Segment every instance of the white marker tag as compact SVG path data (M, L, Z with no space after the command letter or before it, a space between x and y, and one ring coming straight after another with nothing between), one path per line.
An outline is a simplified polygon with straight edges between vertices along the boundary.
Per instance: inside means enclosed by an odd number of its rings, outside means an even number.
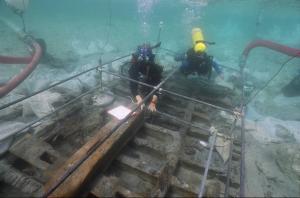
M119 106L115 108L108 111L109 115L110 114L119 120L121 120L125 118L130 112L131 114L131 110L121 105L122 106Z

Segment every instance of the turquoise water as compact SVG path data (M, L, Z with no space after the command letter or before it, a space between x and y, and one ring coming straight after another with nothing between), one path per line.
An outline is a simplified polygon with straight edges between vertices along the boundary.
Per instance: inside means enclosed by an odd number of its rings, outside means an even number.
M48 86L56 80L63 79L71 75L95 65L100 57L104 60L110 60L121 55L134 51L137 45L146 42L154 43L161 41L162 47L170 49L176 52L183 52L192 45L191 32L193 27L201 27L206 40L217 43L208 47L208 53L214 56L219 63L238 69L239 59L243 50L249 42L255 39L265 39L296 48L300 48L300 0L295 0L31 0L24 16L27 32L38 38L42 38L46 41L48 52L56 58L66 62L57 68L50 65L39 65L32 76L23 83L28 88L27 92L39 90L43 85ZM270 116L287 121L292 120L300 121L300 102L299 97L290 100L280 95L280 89L290 81L299 71L300 59L293 59L271 83L262 94L258 96L251 106L256 112L249 111L250 117L260 112L260 119ZM260 48L251 52L247 66L247 72L258 88L270 78L289 57L272 51ZM28 53L25 47L11 28L15 27L22 28L21 19L17 16L5 5L4 0L0 0L0 54L19 55L24 55ZM20 70L20 66L12 66L0 65L0 83L8 79ZM231 76L230 71L226 71L226 76ZM36 88L35 84L43 84ZM300 131L295 129L299 136ZM297 187L292 188L297 191Z
M42 38L47 42L48 52L57 58L65 60L79 60L90 55L94 55L90 60L97 60L100 53L104 56L103 60L109 60L119 55L133 51L139 43L147 42L156 43L161 25L160 41L162 41L162 46L181 53L191 46L191 28L201 26L206 40L216 42L216 45L209 46L208 51L213 56L222 64L237 68L240 56L247 43L258 38L270 40L293 47L300 48L300 2L296 0L167 0L90 0L83 1L79 0L31 0L27 10L24 15L27 31L38 38ZM270 78L287 58L285 55L278 54L266 49L255 49L250 57L248 66L251 73L262 79ZM26 52L16 37L10 33L1 35L1 53L12 53L4 49L10 49L15 53L25 54ZM0 17L4 20L17 26L22 27L20 18L7 8L2 0L0 6ZM286 82L292 79L299 63L299 59L294 59L277 79L287 79ZM16 72L14 68L8 71L0 66L0 70L11 76ZM74 69L81 66L85 60L81 64L71 63Z
M123 51L134 49L137 44L145 41L156 42L160 22L164 22L161 37L164 46L176 50L183 50L191 44L190 32L192 27L197 26L201 27L207 40L214 41L218 44L208 49L220 59L226 61L230 58L233 65L250 39L263 38L296 47L300 45L299 33L300 29L300 3L296 0L224 0L196 1L180 0L176 1L168 0L111 0L89 0L85 1L77 0L53 0L49 1L31 0L29 8L25 14L25 18L28 30L37 36L45 39L51 51L63 53L72 48L72 41L79 39L84 44L97 40L107 41L107 33L111 33L109 37L109 44ZM20 20L15 16L1 3L0 11L1 15L20 24ZM111 21L108 20L111 10Z

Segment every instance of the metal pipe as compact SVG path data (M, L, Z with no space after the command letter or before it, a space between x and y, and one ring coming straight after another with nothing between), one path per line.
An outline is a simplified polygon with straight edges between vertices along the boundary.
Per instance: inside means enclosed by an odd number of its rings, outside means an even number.
M258 39L251 42L247 45L243 52L243 56L248 57L249 54L253 48L260 47L265 47L281 53L285 54L289 56L298 57L300 57L300 49L293 48L283 45L273 42L266 40L262 40Z
M200 191L198 195L198 198L202 198L204 193L206 181L207 180L208 172L212 156L216 140L217 132L215 129L212 129L211 132L215 133L213 134L211 143L209 152L207 162L206 160L206 164L204 174L201 182Z
M227 170L227 176L226 181L225 192L224 197L227 198L229 195L229 190L231 189L229 189L231 173L232 164L232 160L233 144L233 130L234 130L236 125L237 119L235 119L231 127L230 134L231 134L231 138L230 149L228 165Z
M26 67L21 70L21 72L13 77L7 82L2 86L0 86L0 98L5 96L6 95L14 89L28 77L33 71L37 66L41 57L43 52L41 47L37 42L33 40L32 43L33 41L32 45L34 49L34 53L30 61Z
M157 110L156 113L158 113L158 114L166 117L177 121L182 123L188 126L189 126L200 129L201 130L208 132L210 132L210 130L206 128L201 127L193 124L192 122L188 122L184 120L168 114L163 112L161 112Z
M137 80L132 79L123 75L120 75L116 73L111 72L107 70L103 70L103 72L111 75L114 76L118 77L122 79L127 80L131 82L137 83L137 84L145 86L151 88L155 88L155 86L145 83L141 82Z
M92 68L91 68L82 72L67 78L56 83L55 83L48 87L40 90L29 95L16 100L6 104L0 107L0 110L2 110L10 106L27 99L32 97L38 94L48 90L59 85L71 80L77 77L87 73L100 67L101 66L97 66ZM113 60L107 62L101 65L103 66L108 64L119 60L127 57L131 56L131 54L127 54L127 55L122 56Z
M0 107L0 110L4 109L10 106L27 99L38 94L57 86L66 82L72 79L82 75L93 70L97 69L101 70L99 68L110 63L130 56L132 54L128 54L128 55L123 56L108 62L92 68L75 75L63 80L56 83L48 87L38 91L28 96L24 97L23 97L12 102L6 104ZM193 102L202 104L207 105L213 108L215 108L219 110L228 112L232 114L236 113L232 110L217 106L203 101L185 96L168 90L162 89L159 90L167 93ZM129 81L134 82L147 87L154 88L154 86L141 82L135 80L122 75L121 75L111 72L102 69L102 71L111 75L116 76Z
M32 56L28 57L18 57L4 56L0 55L0 63L5 64L26 64L30 63L31 59L32 61Z
M129 114L114 127L113 127L109 133L105 138L101 140L96 142L87 152L84 156L83 158L82 158L70 167L57 181L43 196L43 197L47 197L51 195L51 193L53 193L59 185L61 185L66 179L68 177L88 158L97 148L111 136L113 132L114 132L133 115L133 113L139 109L142 104L146 101L173 75L179 69L177 68L176 68L161 82L143 99L141 103L136 106Z
M155 115L156 113L162 116L164 116L171 119L175 120L184 124L188 126L189 126L200 129L201 130L205 131L210 133L210 130L206 128L201 127L193 124L192 122L188 122L184 120L179 118L166 113L162 112L158 110L156 110ZM127 99L129 98L119 95L116 96L121 97L125 99Z
M20 133L26 129L30 128L31 127L35 124L48 117L49 117L54 114L68 106L79 99L91 93L97 89L101 88L100 87L100 84L99 86L95 87L92 89L84 93L73 99L56 109L52 112L36 120L31 122L20 129L14 132L13 135L14 136L18 135Z
M240 60L239 67L240 65L240 70L242 85L242 93L241 110L245 116L247 109L247 104L245 101L245 93L244 86L245 82L244 75L244 70L247 60L248 57L251 50L257 47L265 47L284 54L294 57L300 57L300 49L293 48L283 45L266 40L259 40L259 39L251 42L247 45L242 54ZM244 198L245 194L245 142L245 118L246 117L242 116L241 125L241 154L240 175L240 189L239 196ZM288 61L291 60L290 58Z
M244 197L245 195L245 128L245 116L244 116L246 112L245 95L245 80L244 71L246 60L245 58L247 58L246 56L242 55L240 65L241 84L242 88L241 109L241 116L242 114L241 123L241 153L240 172L240 190L239 195L240 197Z
M174 92L162 89L160 90L163 92L165 92L171 95L173 95L187 100L197 103L206 105L219 110L222 111L229 112L227 113L235 114L236 112L234 110L228 109L218 106L212 104L196 99L182 95Z
M160 88L159 91L161 92L165 92L165 93L179 97L193 102L206 105L219 110L228 112L232 114L235 114L235 111L233 110L228 109L215 105L209 103L196 99L186 96L176 93L172 91L167 90ZM151 88L155 88L155 86L150 85L127 77L122 75L117 74L112 72L106 71L108 70L104 70L102 71L111 75L116 76L129 81L140 84L141 85L146 86Z
M246 178L245 171L245 120L244 115L241 121L241 145L241 157L240 174L240 191L239 196L241 197L245 197L245 176ZM244 107L244 114L246 111L246 107Z

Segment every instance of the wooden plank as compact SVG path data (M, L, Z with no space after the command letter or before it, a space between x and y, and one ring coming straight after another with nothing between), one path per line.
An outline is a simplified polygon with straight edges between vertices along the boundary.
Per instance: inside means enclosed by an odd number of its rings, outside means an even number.
M37 181L33 178L32 177L25 174L11 165L5 160L2 159L0 162L0 178L1 182L3 182L12 186L29 195L34 195L34 197L39 197L42 193L42 187L43 187L41 183Z
M184 144L183 140L185 135L189 129L189 126L183 126L183 127L179 129L179 135L182 137L177 137L177 141L174 141L174 143L177 148L174 148L173 152L167 153L167 158L168 160L165 166L160 173L158 180L154 189L152 190L151 197L165 197L170 187L171 183L171 179L176 169L179 159L179 155L182 148ZM184 112L184 116L183 120L190 122L192 119L192 115L194 111L194 103L188 103L187 107Z
M76 163L86 155L89 151L97 142L102 141L107 138L71 175L48 196L51 197L71 197L78 196L77 192L78 193L96 171L101 172L107 167L114 158L116 154L120 151L135 134L140 127L142 126L144 121L143 118L144 117L142 112L138 112L135 116L131 117L128 121L121 125L113 134L109 136L109 134L112 128L117 125L119 121L113 120L107 124L88 142L80 149L66 162L64 166L57 171L52 180L48 182L45 187L45 192L52 188L53 186L70 167Z
M44 141L30 134L26 134L26 135L16 142L9 150L11 153L27 162L35 167L36 167L42 170L46 170L53 166L59 162L61 158L60 154L55 150L54 150L52 146Z

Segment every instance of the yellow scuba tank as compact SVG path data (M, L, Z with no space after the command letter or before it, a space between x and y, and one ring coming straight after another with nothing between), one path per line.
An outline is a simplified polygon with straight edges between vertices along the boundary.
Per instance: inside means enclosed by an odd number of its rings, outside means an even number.
M201 29L199 28L193 28L192 31L192 39L194 47L194 51L197 52L204 52L206 50L206 46L204 42L204 37Z

